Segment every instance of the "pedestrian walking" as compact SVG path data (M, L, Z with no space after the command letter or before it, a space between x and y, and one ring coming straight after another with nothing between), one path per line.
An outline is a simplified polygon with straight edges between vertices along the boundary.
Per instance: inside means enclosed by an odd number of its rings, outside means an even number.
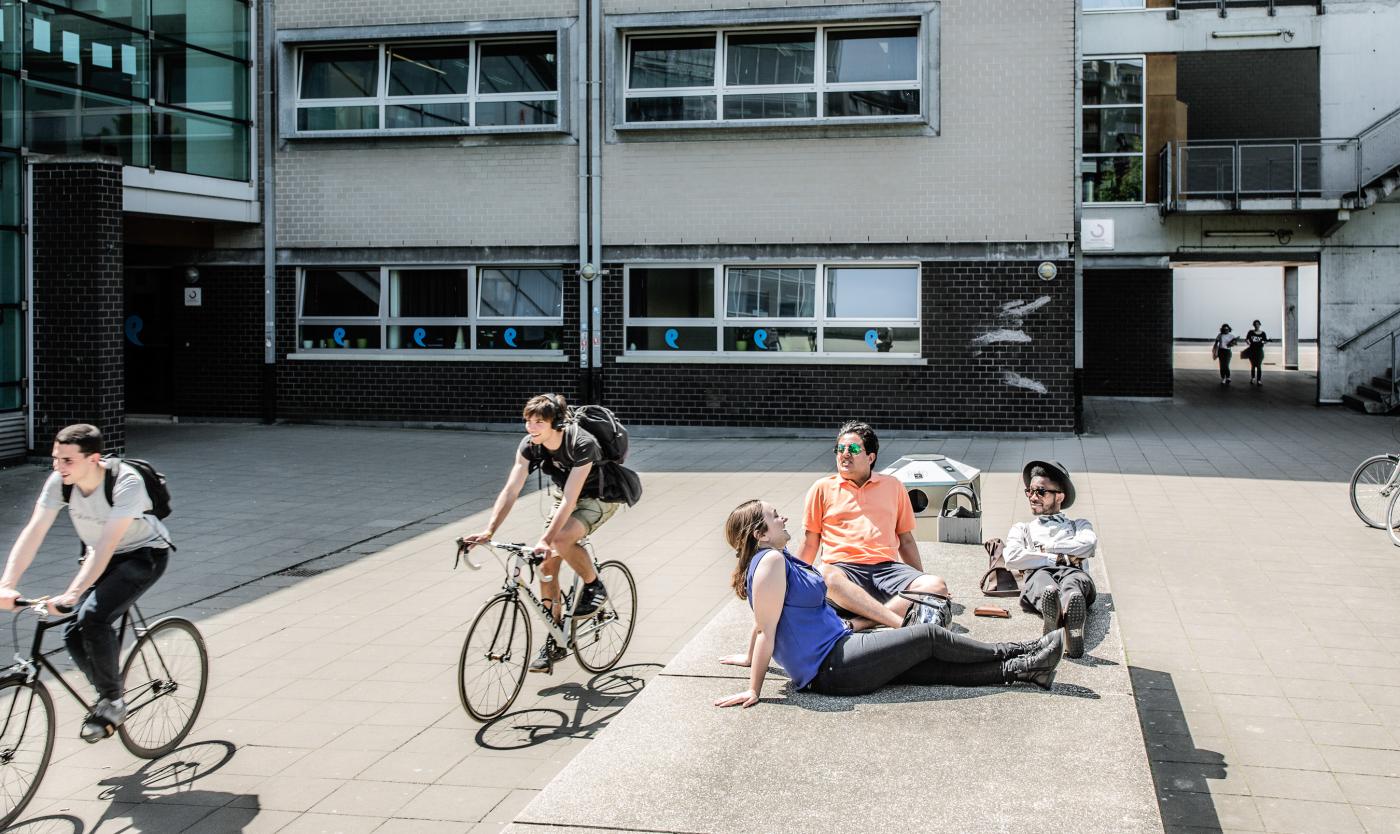
M1220 331L1212 344L1212 355L1218 362L1222 385L1228 385L1230 381L1230 362L1232 355L1230 348L1240 341L1238 337L1234 337L1230 325L1226 323L1221 325Z
M1267 334L1263 331L1259 320L1253 320L1252 329L1247 332L1244 338L1247 346L1242 352L1242 356L1248 359L1250 363L1251 373L1250 381L1252 385L1262 386L1262 367L1264 356L1264 346L1269 340Z

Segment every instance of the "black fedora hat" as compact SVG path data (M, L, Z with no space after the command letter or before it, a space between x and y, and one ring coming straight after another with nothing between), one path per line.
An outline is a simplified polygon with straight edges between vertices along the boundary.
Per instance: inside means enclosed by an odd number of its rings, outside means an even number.
M1031 473L1033 468L1040 467L1045 469L1050 479L1060 485L1064 493L1064 499L1060 509L1068 509L1075 501L1075 489L1067 468L1057 461L1031 460L1023 467L1023 484L1029 486L1032 477Z

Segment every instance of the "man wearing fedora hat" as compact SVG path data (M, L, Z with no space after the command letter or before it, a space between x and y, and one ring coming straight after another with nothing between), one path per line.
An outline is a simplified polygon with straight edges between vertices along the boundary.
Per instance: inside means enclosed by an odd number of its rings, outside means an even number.
M1063 625L1066 632L1066 655L1075 658L1083 656L1085 623L1088 609L1096 599L1096 590L1090 575L1080 567L1084 559L1094 555L1097 543L1096 534L1088 520L1069 518L1062 512L1074 504L1075 492L1068 470L1057 461L1032 460L1023 467L1023 482L1034 520L1015 524L1006 537L1003 554L1008 569L1025 572L1020 600L1026 610L1041 613L1045 634Z

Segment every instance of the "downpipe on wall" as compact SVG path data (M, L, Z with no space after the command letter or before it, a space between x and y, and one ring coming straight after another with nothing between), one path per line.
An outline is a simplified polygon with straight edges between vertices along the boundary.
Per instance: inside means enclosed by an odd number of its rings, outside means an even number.
M260 0L260 18L264 61L262 67L263 129L264 151L262 156L263 180L264 342L264 354L262 378L262 414L264 423L275 422L277 407L276 372L276 215L274 162L276 133L273 115L274 101L273 71L275 47L273 17L274 0Z
M603 268L602 223L602 193L603 181L601 156L602 134L601 84L602 18L601 0L582 0L588 8L589 37L587 90L588 94L589 209L590 261L598 271L590 282L588 303L590 327L589 402L604 402L602 365L601 326L602 283L607 274ZM581 295L581 308L584 300Z
M590 305L590 282L583 274L584 267L592 263L590 256L589 163L588 126L590 122L588 88L588 55L585 49L576 47L574 67L575 91L574 122L578 148L578 276L579 334L578 338L579 358L578 395L583 402L591 402L590 356L591 330ZM577 45L581 40L582 30L589 20L590 0L579 0L577 26L580 30L573 40Z

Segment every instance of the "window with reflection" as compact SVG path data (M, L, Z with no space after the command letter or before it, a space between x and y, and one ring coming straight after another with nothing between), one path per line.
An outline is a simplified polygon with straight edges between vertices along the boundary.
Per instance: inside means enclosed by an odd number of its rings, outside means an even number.
M1144 198L1145 81L1144 76L1145 59L1141 56L1086 59L1083 63L1083 94L1081 112L1083 151L1081 162L1081 185L1084 203L1141 203Z
M386 43L334 48L310 47L300 50L296 128L298 132L402 130L457 130L477 127L502 128L548 127L559 125L559 74L556 38L543 38Z
M920 27L913 22L863 26L845 25L771 31L740 29L671 35L641 34L628 38L624 121L635 123L845 119L872 119L921 115ZM824 66L817 66L819 52L824 55Z
M626 353L709 353L857 355L872 358L884 354L896 359L920 356L919 269L918 265L832 264L751 266L709 265L635 266L626 270Z
M300 351L370 350L403 353L423 352L518 351L557 354L562 350L563 330L562 307L563 270L557 267L456 266L436 267L384 267L343 269L303 269L299 277L298 345Z

